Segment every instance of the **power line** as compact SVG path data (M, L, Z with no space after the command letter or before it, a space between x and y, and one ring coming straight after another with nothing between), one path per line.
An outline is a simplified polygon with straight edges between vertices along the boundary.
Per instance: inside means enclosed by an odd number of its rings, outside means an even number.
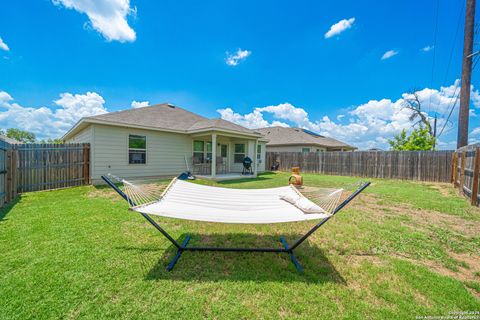
M464 10L464 1L462 1L462 6L458 16L457 23L457 25L454 37L451 48L449 58L447 65L444 81L444 83L446 83L448 76L449 70L451 63L453 55L454 50L456 46L455 47L457 36L458 36L459 28L460 27L462 14Z
M433 84L435 65L436 50L437 44L438 22L440 0L437 0L436 12L435 17L434 39L433 50L433 56L431 72L431 76L430 87L433 88ZM430 113L431 107L431 94L429 100L428 110L427 114Z
M448 116L440 132L437 137L438 139L441 136L446 126L449 121L450 118L457 103L460 96L460 94L457 94L455 101L451 108ZM456 86L454 93L454 94L451 99L452 100L455 94L457 89L458 89L458 86Z
M460 94L459 92L456 96L455 100L451 108L448 116L438 136L436 137L438 138L441 136L450 118L457 103L460 96ZM461 82L459 81L458 81L455 86L454 92L450 100L449 104L451 104L452 101L455 96L457 90L459 86L457 85ZM479 56L475 56L475 61L473 62L472 71L474 70L478 63L480 59L480 57Z
M461 19L463 15L464 7L465 3L466 2L462 1L462 5L458 15L456 29L452 43L449 57L443 83L446 83L447 81L448 76L454 51L456 47L456 41L458 36L459 30L461 23ZM445 116L446 111L442 113L441 118L442 120ZM450 105L453 99L451 99L449 103ZM456 87L455 90L456 92Z

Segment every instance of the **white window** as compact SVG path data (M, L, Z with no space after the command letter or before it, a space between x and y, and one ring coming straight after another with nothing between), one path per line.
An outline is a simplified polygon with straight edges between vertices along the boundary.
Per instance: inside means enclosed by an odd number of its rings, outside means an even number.
M257 147L257 163L261 163L262 161L261 162L262 157L261 154L261 149L262 149L260 144L258 144Z
M234 147L234 163L242 163L244 159L246 154L245 149L245 144L235 144Z
M204 163L205 158L204 153L204 141L196 140L195 142L194 140L193 151L193 163L197 163L196 164L200 163Z
M134 135L129 135L128 148L129 160L129 164L146 164L146 136Z
M207 142L206 145L207 148L206 153L206 158L208 162L212 161L212 142Z

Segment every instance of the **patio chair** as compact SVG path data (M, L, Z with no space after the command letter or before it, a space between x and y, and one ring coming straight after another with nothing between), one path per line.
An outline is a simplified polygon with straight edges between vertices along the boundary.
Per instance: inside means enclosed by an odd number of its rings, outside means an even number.
M192 158L193 174L200 174L200 175L204 174L208 174L210 172L207 172L210 164L207 163L206 164L204 159L196 158L198 157L193 156Z
M177 249L177 253L168 265L166 270L171 271L184 251L264 252L289 254L291 259L298 271L303 272L303 269L294 255L293 251L366 188L370 185L370 182L364 183L342 202L339 201L344 189L318 189L318 204L311 202L292 186L264 189L237 189L213 187L196 184L176 179L172 180L168 186L160 195L151 188L139 186L120 178L109 175L101 178L130 204L130 209L139 213L174 245ZM244 248L222 247L188 246L191 236L187 236L181 244L163 229L150 215L189 220L221 223L266 224L314 220L321 220L296 241L293 245L289 245L283 236L279 239L284 247L264 248ZM123 184L123 191L116 185L113 180Z

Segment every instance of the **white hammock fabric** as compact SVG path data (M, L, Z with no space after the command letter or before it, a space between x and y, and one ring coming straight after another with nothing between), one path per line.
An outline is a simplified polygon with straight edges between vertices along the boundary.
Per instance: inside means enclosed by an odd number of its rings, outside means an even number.
M292 186L264 189L235 189L206 186L174 179L160 197L153 195L147 190L123 180L125 194L136 205L130 209L132 210L151 215L182 219L208 222L250 224L266 224L291 222L329 218L341 195L342 189L324 189L321 195L322 200L319 206L324 209L324 213L306 213L294 205L280 198L286 196L303 198L302 202L309 201Z

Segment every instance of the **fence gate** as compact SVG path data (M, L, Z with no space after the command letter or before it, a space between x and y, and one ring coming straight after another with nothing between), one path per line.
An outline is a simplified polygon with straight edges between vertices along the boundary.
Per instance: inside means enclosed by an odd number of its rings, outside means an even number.
M10 144L0 139L0 207L4 207L2 206L7 202L8 188L7 169L7 165L9 158L7 153L8 153L10 148Z
M480 144L477 143L459 148L454 155L452 166L452 170L451 181L455 187L459 189L459 193L470 199L472 205L478 205L480 197L479 192L480 159Z

